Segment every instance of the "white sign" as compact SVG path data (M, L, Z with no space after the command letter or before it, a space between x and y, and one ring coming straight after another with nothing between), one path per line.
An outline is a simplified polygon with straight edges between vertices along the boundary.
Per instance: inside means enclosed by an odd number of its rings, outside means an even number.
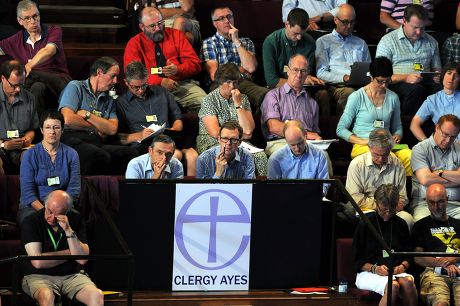
M249 272L252 190L252 184L176 184L176 191L174 256L172 286L173 291L245 290L249 290Z

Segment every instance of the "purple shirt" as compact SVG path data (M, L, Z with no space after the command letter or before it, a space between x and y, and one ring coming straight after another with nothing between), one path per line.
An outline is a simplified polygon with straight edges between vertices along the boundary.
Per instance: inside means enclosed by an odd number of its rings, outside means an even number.
M271 140L283 138L275 134L270 134L268 130L267 123L268 119L277 119L281 121L292 120L299 120L306 130L320 133L319 124L319 108L317 102L309 96L304 88L297 97L294 90L286 82L282 87L273 89L266 94L262 106L262 126L264 135L267 140Z
M41 39L34 43L34 47L26 42L29 37L29 33L25 30L22 30L11 36L5 39L0 41L0 48L4 53L21 62L25 65L32 58L37 54L39 50L43 48L48 44L54 44L57 49L57 53L52 58L47 61L42 63L34 68L35 71L41 71L65 75L69 80L70 77L67 66L62 41L62 31L60 27L51 25L52 26L42 26Z

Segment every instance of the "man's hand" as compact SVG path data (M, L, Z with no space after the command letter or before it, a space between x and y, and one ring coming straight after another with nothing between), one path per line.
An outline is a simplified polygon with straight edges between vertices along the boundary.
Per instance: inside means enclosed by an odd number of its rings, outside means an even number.
M221 152L218 156L217 154L215 161L216 165L216 169L215 176L216 176L220 178L223 174L227 165L227 163L224 152Z
M393 272L394 276L396 274L404 273L406 270L405 268L402 264L400 265L399 265L395 267L394 268Z
M168 59L166 63L166 66L162 67L162 74L163 74L167 77L175 76L177 74L178 70L177 66Z
M160 160L152 163L152 167L154 171L154 173L152 177L152 179L159 179L163 173L163 172L167 165L167 160Z
M153 134L154 132L154 130L146 128L142 130L142 139L143 139Z
M229 31L229 35L234 44L242 43L240 42L239 41L239 30L230 23L230 24L231 29Z
M59 225L66 233L71 231L70 225L68 219L66 215L56 215L56 219Z
M30 73L32 70L32 65L30 61L25 65L26 77L30 74Z
M310 140L322 140L322 138L319 134L315 132L307 131L306 134L307 139Z
M401 136L396 134L392 136L393 139L396 144L399 144L401 140Z
M382 276L387 276L388 274L388 267L385 265L379 265L381 266L377 266L375 270L375 274Z
M4 149L8 151L13 150L18 150L23 148L24 141L20 138L15 138L13 139L4 141Z
M242 104L242 96L239 90L238 89L234 89L230 91L232 92L231 93L232 97L235 107L241 106Z
M179 84L175 81L171 79L167 78L163 78L161 82L161 86L168 90L168 91L172 91L176 89L178 85Z
M460 274L460 270L455 264L451 264L446 267L443 268L447 271L449 277L452 278L456 278L458 274L459 276Z
M314 21L310 21L310 22L307 28L307 31L315 31L320 29L319 25L315 22Z
M343 77L343 81L347 83L349 81L350 77L349 75L344 75Z
M308 75L306 79L305 80L304 84L311 85L323 85L325 84L324 81L312 75Z
M399 212L403 210L404 208L404 201L401 199L400 198L396 207L396 212Z
M423 80L423 77L419 74L417 73L407 74L405 82L410 84L414 84L419 83Z

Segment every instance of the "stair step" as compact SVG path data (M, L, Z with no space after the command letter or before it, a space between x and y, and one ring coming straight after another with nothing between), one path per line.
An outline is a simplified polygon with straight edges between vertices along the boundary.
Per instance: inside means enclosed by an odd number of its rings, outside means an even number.
M64 0L66 1L58 0L40 0L40 8L44 5L62 5L64 1L67 5L82 5L91 6L97 4L95 5L102 6L113 6L122 7L123 3L123 0L96 0L98 1L90 0Z
M40 8L42 18L45 22L58 24L71 23L93 24L97 23L104 24L125 24L125 17L124 10L115 7L89 6L65 6L43 5Z
M96 42L101 43L115 43L122 42L126 34L126 25L110 24L56 24L62 27L63 31L63 43L92 43Z
M46 12L61 13L83 13L104 14L124 14L124 10L116 7L110 6L87 6L65 5L40 5L40 11L42 14L45 10Z

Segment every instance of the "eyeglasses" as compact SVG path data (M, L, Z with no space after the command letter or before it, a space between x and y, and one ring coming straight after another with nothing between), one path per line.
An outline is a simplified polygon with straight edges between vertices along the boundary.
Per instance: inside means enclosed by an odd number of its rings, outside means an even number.
M148 27L152 29L158 28L159 29L164 25L165 21L166 20L161 20L155 23L153 23L145 27Z
M392 208L393 209L387 208L382 208L378 205L376 205L376 207L379 213L384 214L393 214L397 211L396 210Z
M342 20L336 16L336 17L343 25L347 26L351 25L349 26L352 26L356 24L356 20Z
M46 131L57 131L62 129L61 126L57 125L55 126L44 126L43 130L44 129Z
M148 84L144 84L139 86L133 85L132 85L128 83L128 86L134 91L145 90L148 86Z
M441 127L439 127L439 132L440 130L441 136L444 138L455 139L458 137L458 133L457 135L450 135L442 131Z
M294 68L290 68L289 66L289 70L297 74L297 73L306 74L308 73L307 69Z
M18 89L22 89L22 88L24 85L24 83L20 84L13 84L6 78L5 78L8 83L14 90L20 88Z
M228 80L223 82L225 83L223 84L229 85L233 85L233 87L237 87L238 86L240 82L237 80Z
M387 85L391 83L392 83L392 79L391 78L387 79L380 79L374 78L379 85L383 85L381 84Z
M34 21L38 21L40 19L40 15L39 14L35 14L31 16L21 17L18 18L20 19L22 19L20 20L27 22L25 23L29 23L33 20Z
M218 17L215 19L212 20L216 22L218 21L221 22L225 20L226 19L230 21L232 18L233 20L233 16L232 14L228 14L228 15Z
M240 141L240 139L236 138L220 137L220 141L222 141L224 143L228 143L230 140L230 144L235 145L233 144L238 144Z

